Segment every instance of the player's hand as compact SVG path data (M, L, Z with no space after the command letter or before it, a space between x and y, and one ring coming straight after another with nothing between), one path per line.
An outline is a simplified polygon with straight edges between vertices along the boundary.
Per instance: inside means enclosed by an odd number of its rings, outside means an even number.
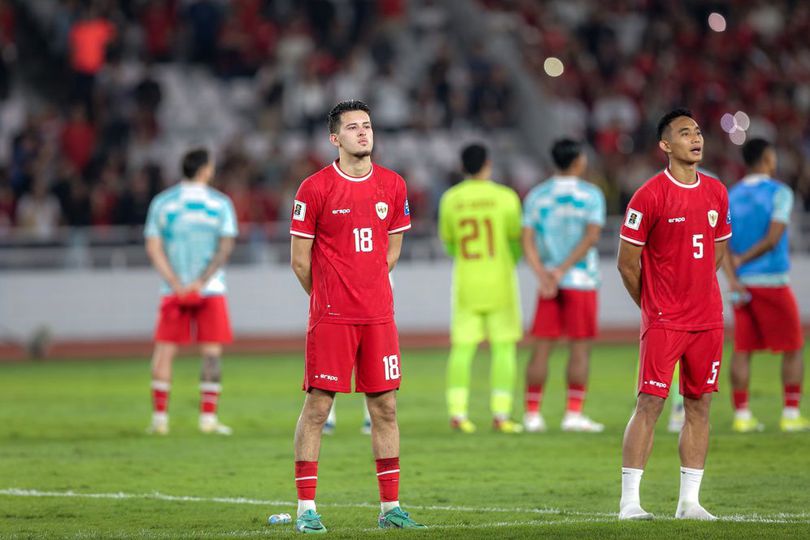
M188 307L194 307L199 306L202 302L203 298L201 294L201 291L204 285L200 280L196 280L183 288L178 295L178 298L181 306Z
M730 298L732 305L740 305L748 303L751 298L750 293L740 281L736 279L729 283L730 289Z
M550 272L551 275L554 280L556 285L560 285L559 284L562 280L564 276L565 272L558 268L553 268Z
M557 281L551 272L543 270L538 276L539 286L539 293L542 299L547 299L554 298L557 294Z

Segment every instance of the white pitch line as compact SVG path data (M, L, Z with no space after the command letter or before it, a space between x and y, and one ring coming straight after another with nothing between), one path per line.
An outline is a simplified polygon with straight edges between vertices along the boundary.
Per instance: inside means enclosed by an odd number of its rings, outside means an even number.
M617 521L617 514L608 513L571 511L551 508L520 508L421 505L408 505L409 509L431 511L493 513L528 513L564 517L560 520L546 521L535 520L499 522L480 524L465 524L464 528L496 528L521 525L542 525L613 522ZM51 497L105 499L135 499L158 500L176 502L193 502L264 506L296 506L297 503L290 501L266 500L248 498L183 496L169 495L158 492L141 494L120 492L110 493L82 493L71 491L43 491L31 489L8 488L0 490L0 496L21 497ZM738 514L719 517L719 521L761 523L810 523L810 512L797 513L755 514L746 515ZM378 504L364 503L319 503L320 507L349 508L377 508ZM670 521L676 518L669 516L656 516L655 521ZM430 528L455 528L457 525L437 525ZM580 519L572 519L564 516L580 516ZM233 534L240 535L240 531L233 531Z

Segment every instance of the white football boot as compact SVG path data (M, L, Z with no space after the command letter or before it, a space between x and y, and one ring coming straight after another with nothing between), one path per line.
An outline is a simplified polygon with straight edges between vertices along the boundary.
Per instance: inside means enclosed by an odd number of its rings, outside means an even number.
M561 424L562 431L573 432L579 432L598 433L604 431L604 425L596 422L581 413L566 412Z
M231 428L219 422L217 415L204 413L200 415L199 422L199 430L205 434L213 434L226 436L230 436L233 432Z
M523 419L523 423L526 433L541 433L546 431L547 427L544 419L540 413L525 413Z

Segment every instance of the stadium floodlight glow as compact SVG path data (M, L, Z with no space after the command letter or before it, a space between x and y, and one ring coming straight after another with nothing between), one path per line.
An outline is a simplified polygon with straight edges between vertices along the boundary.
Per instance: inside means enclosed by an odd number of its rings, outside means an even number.
M736 130L738 126L735 118L736 117L729 113L727 113L722 116L720 121L721 127L726 133L732 133Z
M711 30L718 32L724 32L727 27L727 23L725 17L719 13L713 11L708 17L708 24Z
M547 75L551 77L557 77L563 74L564 70L564 66L562 61L558 58L554 57L548 57L544 62L544 70Z
M748 130L750 126L750 118L745 112L741 111L737 111L733 117L737 127L742 130Z
M732 143L739 146L745 143L746 137L746 132L740 129L737 129L728 135Z

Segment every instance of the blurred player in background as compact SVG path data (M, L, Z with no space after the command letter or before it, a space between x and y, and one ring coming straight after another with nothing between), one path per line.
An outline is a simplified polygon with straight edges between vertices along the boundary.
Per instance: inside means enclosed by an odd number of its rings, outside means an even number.
M520 255L520 201L514 190L491 181L492 168L485 146L472 143L463 149L461 156L463 170L468 178L445 192L440 201L439 216L439 235L448 252L454 259L452 294L451 350L448 364L447 399L452 428L470 434L477 428L468 418L471 365L479 343L488 338L491 348L491 406L494 430L506 433L520 433L523 427L510 419L513 403L516 368L516 344L522 333L518 285L515 268Z
M597 332L597 289L600 283L598 254L596 248L606 217L605 197L598 187L582 179L587 167L587 157L580 142L562 138L553 144L551 155L557 169L556 175L532 189L524 201L522 244L526 259L538 280L538 300L531 334L536 340L533 356L527 367L524 426L528 432L544 432L547 426L540 412L543 389L546 384L549 358L556 342L562 335L570 339L570 354L567 371L567 406L561 426L563 431L601 432L605 427L582 414L588 380L590 345Z
M365 393L371 420L371 436L381 502L378 524L380 528L422 528L399 507L399 433L396 410L396 394L402 375L397 331L393 316L393 297L388 275L399 258L404 231L411 227L405 182L399 175L370 161L374 140L368 105L358 101L346 101L338 104L329 112L328 123L331 143L339 150L336 161L303 181L296 195L291 218L291 250L292 268L310 299L304 386L307 393L295 433L295 479L298 495L296 530L305 533L327 532L314 505L322 430L337 392L351 393L351 376L354 369L356 391Z
M221 359L224 345L232 340L227 304L224 266L233 250L237 229L234 209L230 198L209 186L214 174L214 162L207 149L190 150L182 159L183 181L156 196L150 206L144 232L147 252L153 265L164 280L161 290L162 297L155 337L156 342L152 362L153 419L148 431L165 435L169 432L168 408L172 363L179 345L195 341L200 344L203 359L201 375L199 429L205 433L231 435L231 429L218 421L217 409L221 388Z
M731 375L734 415L733 430L739 432L760 431L763 427L748 408L751 352L765 350L783 353L782 372L784 407L780 424L782 431L804 431L810 429L810 421L800 415L799 408L803 375L803 337L797 302L789 284L789 250L787 230L793 205L793 194L789 187L773 178L777 168L777 157L773 145L756 137L745 144L741 153L750 172L732 188L729 195L732 218L735 224L735 235L729 245L731 256L724 259L723 267L732 291L735 323L734 350L731 361Z
M620 235L618 266L626 289L641 311L640 369L637 405L624 434L620 519L651 519L652 515L642 509L639 496L640 480L653 446L654 427L663 409L676 363L680 366L680 391L684 397L685 421L680 437L681 485L675 518L707 520L716 519L699 504L699 492L709 443L709 416L712 394L717 391L723 344L723 307L716 272L726 248L723 243L731 237L731 219L726 188L717 180L699 173L696 167L703 157L704 141L701 129L687 109L676 109L663 116L658 125L659 146L669 157L668 167L639 188L630 201Z

